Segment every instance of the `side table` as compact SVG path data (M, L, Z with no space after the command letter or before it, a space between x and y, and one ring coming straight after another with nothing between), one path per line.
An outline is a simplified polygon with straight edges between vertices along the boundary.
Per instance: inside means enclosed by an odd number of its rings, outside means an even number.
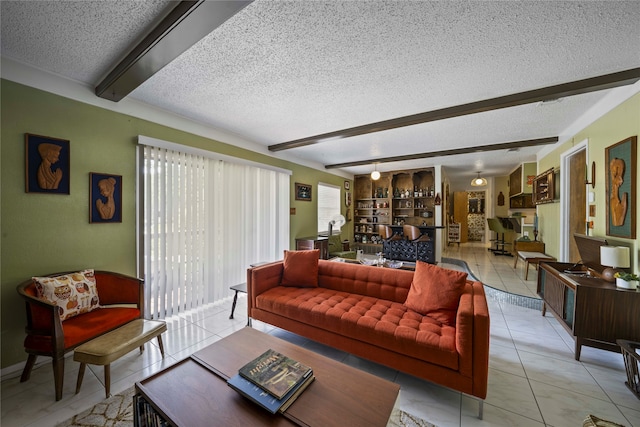
M230 286L230 289L235 291L234 297L233 299L231 313L228 319L234 319L234 314L236 306L239 291L240 292L247 294L247 286L246 282L238 284ZM250 264L251 267L256 267L262 265L267 264L267 262L257 262L259 263ZM251 320L249 317L247 324L247 326L251 326Z
M234 298L232 304L231 315L230 313L229 319L234 319L234 313L236 306L238 296L238 292L247 293L247 286L246 281L245 283L241 283L236 285L231 286L230 289L235 291Z
M528 279L529 264L534 264L538 269L538 264L542 261L555 262L556 258L553 257L540 252L517 251L517 255L515 258L514 269L516 265L519 258L526 262L525 273L525 280L529 280Z

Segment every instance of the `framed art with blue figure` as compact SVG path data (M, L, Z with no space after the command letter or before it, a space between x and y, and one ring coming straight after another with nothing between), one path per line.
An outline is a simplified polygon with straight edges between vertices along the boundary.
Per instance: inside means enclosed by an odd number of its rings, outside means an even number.
M25 136L25 191L28 193L70 194L70 141L66 140L26 133Z
M636 206L637 192L636 188L637 182L636 162L637 156L637 136L631 136L605 149L606 189L607 235L631 239L636 239Z
M122 176L109 174L97 173L90 173L90 200L89 205L90 219L89 223L105 223L122 222Z

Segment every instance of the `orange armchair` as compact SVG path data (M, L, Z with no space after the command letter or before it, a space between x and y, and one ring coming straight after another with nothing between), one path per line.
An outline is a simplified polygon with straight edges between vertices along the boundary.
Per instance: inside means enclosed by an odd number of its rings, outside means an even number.
M117 328L135 319L143 317L144 282L140 279L109 271L95 271L96 285L100 302L100 308L61 321L60 311L56 305L37 297L36 285L32 279L26 281L17 286L17 292L25 300L27 324L24 345L28 358L21 376L21 382L27 381L38 356L47 356L52 358L56 400L60 400L62 396L64 372L64 355L80 345L94 338ZM69 273L56 273L48 276L59 276Z

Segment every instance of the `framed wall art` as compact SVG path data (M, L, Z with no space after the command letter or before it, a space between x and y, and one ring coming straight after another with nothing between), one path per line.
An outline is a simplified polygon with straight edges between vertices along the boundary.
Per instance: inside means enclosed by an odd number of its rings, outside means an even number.
M122 176L109 174L97 173L90 173L90 199L89 201L90 223L113 223L122 222Z
M631 239L636 239L636 232L637 166L636 162L637 156L637 136L631 136L605 149L606 191L606 219L607 223L606 230L607 235Z
M26 133L25 136L25 192L31 193L70 194L70 142L66 140L31 134Z
M312 201L312 186L307 184L297 183L295 183L295 200L310 201Z

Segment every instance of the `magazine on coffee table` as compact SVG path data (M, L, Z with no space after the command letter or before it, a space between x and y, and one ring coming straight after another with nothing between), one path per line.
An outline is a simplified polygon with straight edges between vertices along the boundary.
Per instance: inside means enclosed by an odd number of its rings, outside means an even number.
M289 406L294 403L297 398L315 379L313 375L306 377L305 380L289 391L282 399L278 399L255 384L238 374L226 381L228 385L239 393L268 411L273 414L286 411Z
M239 371L239 375L266 391L278 399L283 399L290 391L303 382L309 377L313 375L312 369L303 363L294 360L276 351L269 349L255 359L243 366Z

